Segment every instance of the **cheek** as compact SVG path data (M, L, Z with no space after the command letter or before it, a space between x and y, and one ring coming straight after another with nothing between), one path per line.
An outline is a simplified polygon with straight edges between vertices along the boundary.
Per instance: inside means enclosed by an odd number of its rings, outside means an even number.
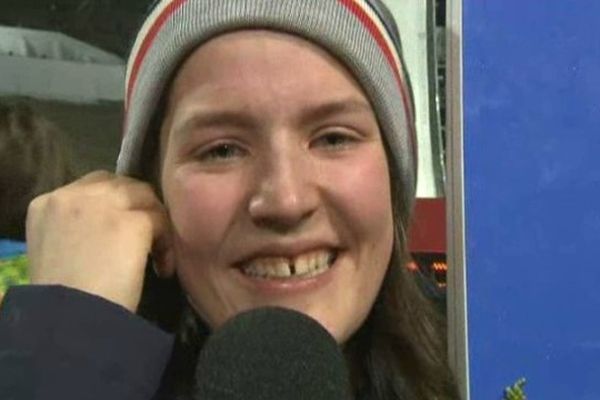
M194 250L201 251L215 248L221 242L239 209L243 190L240 180L233 176L215 176L195 173L190 169L182 168L163 180L168 183L165 187L165 199L179 244L189 251Z
M351 222L354 234L359 235L362 240L366 239L379 241L384 237L389 238L393 232L390 183L388 167L383 150L364 154L357 159L353 159L345 168L331 170L326 180L329 193L336 204L335 208L342 210L341 221L346 220Z

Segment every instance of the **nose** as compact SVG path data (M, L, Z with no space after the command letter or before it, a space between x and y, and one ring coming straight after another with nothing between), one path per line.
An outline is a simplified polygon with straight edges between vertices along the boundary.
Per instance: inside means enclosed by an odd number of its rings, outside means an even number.
M254 188L248 207L250 216L254 223L258 226L279 232L294 230L310 219L318 207L318 192L314 175L307 155L303 155L301 151L293 152L288 151L275 154L271 154L261 162L261 168L257 169Z

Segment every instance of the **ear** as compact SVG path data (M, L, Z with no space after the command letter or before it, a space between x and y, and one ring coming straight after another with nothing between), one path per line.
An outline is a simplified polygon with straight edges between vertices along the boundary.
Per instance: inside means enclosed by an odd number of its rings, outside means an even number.
M153 252L153 268L156 274L160 278L169 278L173 276L175 272L175 263L173 251L169 248L168 250L162 251L158 254L155 252Z
M163 238L155 244L152 249L152 264L154 271L159 278L169 278L173 276L175 272L175 256L173 248L171 244L170 238Z

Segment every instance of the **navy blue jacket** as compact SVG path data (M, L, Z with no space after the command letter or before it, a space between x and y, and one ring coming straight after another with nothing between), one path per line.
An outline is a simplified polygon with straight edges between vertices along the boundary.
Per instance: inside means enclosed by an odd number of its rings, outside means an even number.
M173 337L122 307L98 297L76 290L60 286L30 286L12 287L7 293L0 308L0 400L52 399L69 400L97 399L108 400L150 400L158 388L173 347Z

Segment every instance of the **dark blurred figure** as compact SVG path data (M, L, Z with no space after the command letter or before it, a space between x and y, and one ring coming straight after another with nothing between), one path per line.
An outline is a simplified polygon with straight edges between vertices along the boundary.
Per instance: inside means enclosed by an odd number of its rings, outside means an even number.
M63 132L47 119L38 113L24 101L10 102L0 100L0 239L25 242L25 220L29 202L38 195L69 183L75 178L69 149Z

